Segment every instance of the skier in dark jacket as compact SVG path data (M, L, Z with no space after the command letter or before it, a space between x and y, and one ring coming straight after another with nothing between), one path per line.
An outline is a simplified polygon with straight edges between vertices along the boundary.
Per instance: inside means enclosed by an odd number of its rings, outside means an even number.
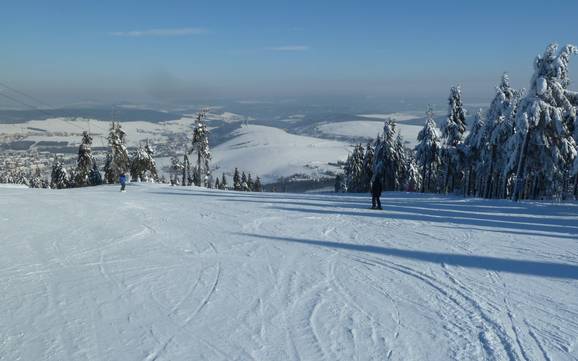
M382 191L382 182L380 177L378 176L374 176L371 183L372 205L372 209L377 209L381 210L382 208L380 198Z
M119 181L121 185L121 192L125 191L126 181L126 176L123 174L121 174L119 178Z

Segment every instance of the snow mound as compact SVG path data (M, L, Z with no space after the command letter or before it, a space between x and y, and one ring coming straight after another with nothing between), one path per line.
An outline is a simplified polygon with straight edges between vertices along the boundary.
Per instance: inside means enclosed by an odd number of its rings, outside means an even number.
M42 190L2 189L0 213L0 275L2 282L0 297L0 356L7 360L482 360L576 360L578 327L578 216L578 206L491 201L396 193L384 195L384 211L369 211L367 195L337 195L242 193L202 190L193 188L129 184L126 194L111 186L56 191Z

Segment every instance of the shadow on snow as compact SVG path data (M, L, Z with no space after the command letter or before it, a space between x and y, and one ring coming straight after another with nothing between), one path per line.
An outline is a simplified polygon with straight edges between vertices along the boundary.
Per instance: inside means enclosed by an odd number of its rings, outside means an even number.
M410 193L385 193L381 203L385 212L368 211L369 198L362 195L322 195L271 193L249 193L222 191L202 192L193 190L175 189L175 191L157 193L165 195L183 195L205 197L213 197L222 202L238 202L262 204L281 211L323 214L328 215L344 215L356 217L386 218L390 219L461 225L467 227L492 227L488 231L514 230L519 232L511 232L531 236L578 239L578 206L573 204L555 205L540 203L513 203L509 201L497 200L466 199L457 197Z
M423 251L398 249L394 248L359 244L343 243L328 241L313 240L243 233L239 233L239 235L250 237L276 241L280 241L296 243L314 246L358 252L370 253L407 259L439 264L443 263L449 265L492 271L535 276L575 280L578 279L578 266L568 264L537 261L520 260L494 257L469 255L431 252Z

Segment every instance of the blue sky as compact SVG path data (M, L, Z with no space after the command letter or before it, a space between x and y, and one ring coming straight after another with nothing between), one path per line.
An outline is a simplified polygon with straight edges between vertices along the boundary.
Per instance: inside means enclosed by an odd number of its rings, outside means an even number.
M42 97L54 99L108 101L114 99L177 101L202 97L227 97L243 99L318 95L393 96L446 96L450 85L458 83L463 85L464 97L489 98L502 72L509 71L515 86L527 86L534 56L543 50L549 42L578 43L578 1L527 1L310 1L111 1L37 1L3 1L0 13L0 81ZM578 77L578 59L574 59L571 76Z

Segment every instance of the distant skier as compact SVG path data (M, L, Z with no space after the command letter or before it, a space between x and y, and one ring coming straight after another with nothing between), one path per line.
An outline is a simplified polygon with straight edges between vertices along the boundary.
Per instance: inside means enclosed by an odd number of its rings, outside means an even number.
M382 208L380 198L382 191L382 183L381 179L378 175L374 175L371 182L372 205L372 209L375 209L382 210Z
M126 178L125 174L121 174L119 178L119 181L121 185L121 192L124 192L125 190L126 182Z

